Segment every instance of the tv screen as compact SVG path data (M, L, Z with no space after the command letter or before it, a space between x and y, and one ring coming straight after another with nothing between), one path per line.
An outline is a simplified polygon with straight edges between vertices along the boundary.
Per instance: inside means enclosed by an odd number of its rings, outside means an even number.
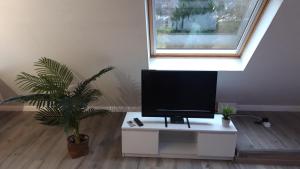
M216 89L217 81L217 72L211 71L166 71L146 70L142 70L142 116L147 117L171 117L176 116L185 117L214 118L215 108Z

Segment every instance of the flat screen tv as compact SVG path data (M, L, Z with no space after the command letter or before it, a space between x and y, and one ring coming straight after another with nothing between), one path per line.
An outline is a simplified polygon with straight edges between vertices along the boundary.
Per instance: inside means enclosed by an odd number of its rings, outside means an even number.
M142 70L142 117L171 117L171 122L177 119L188 118L213 118L215 111L215 104L217 80L217 72L213 71L169 71L147 70Z

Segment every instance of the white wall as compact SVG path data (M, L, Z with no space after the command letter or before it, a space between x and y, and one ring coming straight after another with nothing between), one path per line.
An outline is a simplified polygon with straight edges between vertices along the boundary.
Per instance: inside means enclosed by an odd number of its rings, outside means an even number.
M48 56L66 64L71 67L79 78L85 78L107 65L112 65L118 68L93 85L105 91L106 99L97 104L116 105L139 105L139 98L140 70L147 67L146 31L144 9L144 0L25 0L0 0L0 91L3 98L11 96L16 92L22 94L17 88L14 81L16 74L22 71L33 72L33 62L43 56ZM244 72L220 72L218 83L218 100L224 102L236 102L240 104L300 105L300 64L299 51L300 37L299 33L300 27L298 16L300 16L300 1L294 0L285 0L280 10L249 64Z
M218 100L228 102L236 102L240 104L265 105L300 105L300 52L299 48L300 40L300 19L297 17L300 16L300 11L298 7L300 6L300 1L294 0L285 0L267 32L264 37L247 67L244 72L224 72L220 73L218 81Z
M104 90L106 95L110 97L108 104L136 104L138 93L135 89L135 83L139 84L140 78L140 70L147 67L146 31L144 5L143 0L25 0L0 0L0 79L18 93L23 93L16 88L14 80L17 74L22 71L29 72L33 72L33 62L42 57L50 57L68 65L76 72L77 76L82 78L86 78L96 72L108 65L112 65L117 68L113 73L98 81L95 85ZM0 88L2 97L10 97L12 92L8 93L6 88Z

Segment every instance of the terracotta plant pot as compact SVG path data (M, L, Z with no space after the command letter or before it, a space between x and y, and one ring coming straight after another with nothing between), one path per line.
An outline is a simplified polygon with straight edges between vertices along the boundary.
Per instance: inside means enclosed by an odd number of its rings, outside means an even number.
M223 127L229 127L230 125L230 121L231 120L222 118L222 123Z
M88 135L80 134L80 140L81 140L80 144L76 144L74 135L72 135L67 138L68 146L68 150L70 155L72 159L87 155L89 152L89 137Z

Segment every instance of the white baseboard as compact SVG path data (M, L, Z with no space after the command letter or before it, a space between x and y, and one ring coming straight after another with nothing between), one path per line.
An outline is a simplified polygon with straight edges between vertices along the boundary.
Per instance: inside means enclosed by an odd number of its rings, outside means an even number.
M141 107L137 106L92 106L93 108L98 109L103 109L110 110L112 112L141 112Z
M218 105L219 113L222 106L227 105L228 105L234 108L235 110L240 111L261 111L278 112L300 112L300 106L298 105L244 105L231 102L225 103L227 102L219 102Z
M296 105L237 105L237 110L240 111L262 111L279 112L300 112L300 106Z
M15 105L14 105L1 105L0 107L0 111L37 111L36 107L32 106Z
M294 105L240 105L236 104L236 107L238 111L262 111L287 112L300 112L300 106ZM141 107L137 106L92 106L93 107L96 109L107 109L113 112L137 112L141 111ZM37 109L33 106L12 105L11 105L1 105L0 107L0 111L37 111Z
M141 107L137 106L90 106L96 109L105 109L109 110L113 112L136 112L141 111ZM33 111L37 111L37 108L35 106L31 106L25 105L27 106L17 105L1 105L0 107L0 111L29 111L27 112Z

